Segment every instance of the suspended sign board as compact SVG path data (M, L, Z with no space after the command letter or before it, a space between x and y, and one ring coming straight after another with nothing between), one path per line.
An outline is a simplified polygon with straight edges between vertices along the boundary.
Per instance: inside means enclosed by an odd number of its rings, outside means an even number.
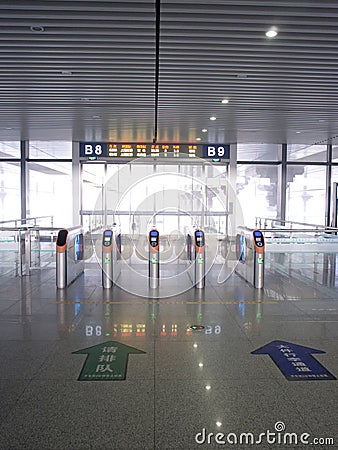
M219 162L224 162L230 158L230 144L212 144L208 145L186 144L176 144L161 143L157 144L145 143L123 143L101 142L80 142L80 158L88 160L93 160L102 159L109 160L113 159L124 160L130 160L149 157L154 158L197 158L219 160Z
M230 145L228 144L209 144L207 145L203 145L203 158L210 158L215 159L219 158L224 159L229 159L230 157Z

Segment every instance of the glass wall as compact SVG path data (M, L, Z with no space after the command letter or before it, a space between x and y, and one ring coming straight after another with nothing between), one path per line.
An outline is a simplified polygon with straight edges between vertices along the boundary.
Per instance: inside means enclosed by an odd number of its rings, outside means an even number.
M326 185L326 166L319 166L313 165L309 166L297 165L287 165L287 172L286 208L286 220L325 225L325 207Z
M278 165L240 164L237 167L237 194L239 202L241 206L245 225L249 227L255 227L255 217L277 218L277 192L279 180L278 179Z
M338 147L337 145L333 145L332 148L332 162L337 163L338 163Z
M20 162L0 162L0 221L19 219L21 216L21 208L20 177Z
M312 145L312 146L301 144L289 144L287 147L287 157L288 161L309 162L327 162L327 145Z
M325 211L329 201L326 189L327 184L338 180L338 146L332 145L332 161L327 160L330 154L327 145L292 145L284 146L282 159L282 145L249 143L237 145L237 160L242 162L237 166L237 195L242 208L246 223L250 226L254 226L256 216L275 218L280 216L285 201L286 220L325 224ZM158 165L157 169L163 174L156 178L156 169L143 167L138 169L127 164L122 170L116 165L95 163L83 165L82 178L82 209L86 210L110 208L110 199L123 197L123 202L117 206L124 211L128 206L131 211L148 205L139 204L139 198L153 198L167 205L169 192L173 189L179 192L176 202L177 207L193 211L205 208L209 213L215 211L215 217L203 218L204 225L212 230L224 230L224 224L221 220L221 210L225 210L214 193L226 192L227 173L216 175L208 172L211 167L191 164L182 166L173 174L171 169L165 166ZM53 215L57 226L72 226L72 143L68 141L31 141L26 161L28 186L27 205L27 216ZM21 214L21 179L20 175L21 145L19 141L2 141L0 145L0 220L18 219ZM151 173L154 183L141 181L140 176L145 178ZM286 177L286 191L282 192L281 180L284 173ZM332 176L330 180L326 179L328 165L332 165ZM104 185L107 185L107 197L102 196ZM134 175L138 184L133 187L128 183L133 183ZM182 226L183 219L176 226Z
M254 226L256 217L282 218L282 205L285 204L285 220L324 225L327 200L326 186L327 182L327 165L335 161L338 156L338 148L332 147L332 161L327 160L329 153L326 145L289 144L283 149L286 158L282 159L282 146L263 144L240 144L238 148L238 160L246 163L237 165L237 194L242 207L246 223ZM286 192L282 192L281 180L284 173L286 174ZM259 164L263 159L265 164ZM333 165L333 174L336 173ZM271 164L275 161L275 165Z
M29 141L29 159L72 159L72 142L68 141Z
M73 205L72 166L71 162L58 162L61 159L68 159L71 161L72 155L72 141L29 141L28 152L27 173L27 187L28 195L26 201L27 217L48 216L53 216L53 222L56 227L68 227L73 225L72 220L73 220L72 209ZM42 161L51 159L51 162Z
M95 222L93 217L87 220L89 224L101 222L110 225L115 221L125 230L134 234L155 225L163 233L168 233L179 230L183 231L194 226L202 226L206 231L215 232L224 232L227 225L227 212L228 206L226 201L228 185L227 166L214 166L204 163L199 165L193 164L146 164L142 161L136 161L126 164L90 164L86 163L82 165L82 209L86 211L95 211L95 216L101 216ZM101 212L107 209L107 219Z
M28 206L27 217L33 217L50 215L54 217L54 225L57 227L67 227L72 226L72 170L71 163L62 163L54 161L50 163L44 162L29 162L27 166L28 168Z
M96 210L98 205L100 210L104 209L104 204L97 205L98 199L100 195L102 199L102 191L105 177L104 172L104 164L82 164L82 210Z
M155 224L161 233L169 233L175 230L183 231L195 225L199 226L210 227L216 230L220 226L216 219L210 216L212 210L218 207L213 199L216 195L214 191L207 192L208 181L211 175L205 171L203 165L188 164L184 165L177 164L173 165L153 164L141 164L135 163L124 165L107 165L107 181L106 185L107 199L107 208L116 212L116 219L123 228L132 232L140 232Z
M239 143L237 146L237 161L249 161L253 163L256 161L281 161L281 145L277 144L245 144Z
M331 183L331 187L334 182L338 183L338 166L333 166L332 168Z
M4 141L6 142L0 142L0 158L6 159L13 158L20 158L20 152L21 154L20 145L20 141L16 141L10 142Z

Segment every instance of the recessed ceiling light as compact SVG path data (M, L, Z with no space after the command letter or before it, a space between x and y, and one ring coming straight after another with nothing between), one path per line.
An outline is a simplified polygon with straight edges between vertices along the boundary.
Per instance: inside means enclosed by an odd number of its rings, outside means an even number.
M208 130L204 128L205 129L200 130L204 133L208 131Z
M223 104L228 104L229 102L229 100L228 99L224 99L220 102Z
M202 138L198 137L197 136L196 141L201 141L201 139Z
M211 116L210 119L211 121L215 121L216 119L216 117L215 116Z
M216 424L217 427L221 427L222 425L223 424L219 421L217 421Z
M206 390L210 390L211 388L211 386L210 385L206 385L205 388Z
M204 368L202 367L204 366L202 362L200 362L199 365L200 368Z
M265 34L267 36L265 37L272 38L276 37L278 33L276 29L274 28L269 29Z
M31 26L30 29L32 32L37 33L41 33L45 31L43 26L35 25L37 26Z

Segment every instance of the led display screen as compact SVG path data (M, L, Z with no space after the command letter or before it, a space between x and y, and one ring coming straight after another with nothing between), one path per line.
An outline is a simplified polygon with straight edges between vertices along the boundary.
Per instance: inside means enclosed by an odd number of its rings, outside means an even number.
M90 160L103 159L117 159L122 160L129 159L137 159L146 157L177 158L210 158L215 160L229 159L230 155L230 144L212 144L208 145L183 143L179 144L175 143L160 143L156 144L146 143L125 143L103 142L80 142L80 158L85 158Z

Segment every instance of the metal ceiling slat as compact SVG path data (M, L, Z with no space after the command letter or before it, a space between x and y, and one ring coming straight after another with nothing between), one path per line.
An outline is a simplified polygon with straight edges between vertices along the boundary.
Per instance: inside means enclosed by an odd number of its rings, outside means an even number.
M173 136L177 139L194 139L201 128L206 126L213 134L201 137L224 135L246 140L250 134L261 141L279 140L300 127L305 139L312 139L317 130L320 139L337 133L338 91L338 3L333 1L299 0L212 0L161 0L161 35L159 77L159 136ZM51 130L51 136L58 136L58 130L68 128L73 137L89 136L92 130L101 128L102 136L122 136L126 139L139 128L148 130L146 134L151 140L154 119L155 47L155 1L31 0L1 0L0 8L0 136L16 135L15 131L5 131L14 122L20 135L21 120L28 124L24 133L41 129ZM275 40L267 40L264 34L270 25L278 26L279 34ZM32 25L44 26L45 32L34 34L29 30ZM230 96L230 105L223 106L219 103L223 96ZM209 118L214 111L218 122L211 128ZM326 122L318 124L318 116Z

